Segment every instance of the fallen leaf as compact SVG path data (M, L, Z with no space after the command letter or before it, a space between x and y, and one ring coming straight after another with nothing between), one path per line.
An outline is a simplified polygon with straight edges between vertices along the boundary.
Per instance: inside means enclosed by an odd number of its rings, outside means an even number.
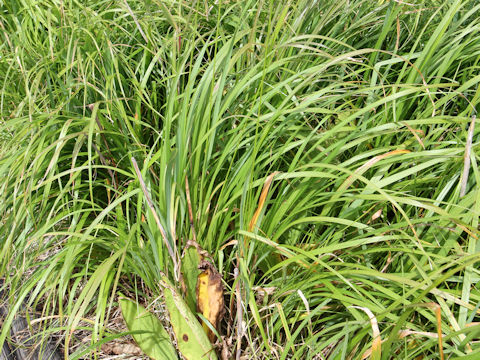
M381 217L382 213L382 209L380 209L372 215L370 219L370 220L367 221L367 225L369 224L380 217Z
M221 343L221 359L224 360L228 360L232 359L232 354L230 350L232 347L232 339L231 337L226 339L223 337L222 336Z
M198 267L202 272L198 276L196 292L197 298L197 311L201 313L214 327L218 333L219 328L219 324L225 312L224 305L222 277L210 262L203 260ZM204 322L203 327L208 336L209 340L213 343L215 340L216 336L210 328Z
M263 287L256 286L251 289L255 292L255 296L257 304L261 305L263 303L265 296L269 296L273 294L276 289L276 287L267 287L263 288Z
M141 356L143 353L141 349L137 346L133 344L129 343L118 343L112 342L114 343L107 343L102 345L101 348L102 352L103 352L109 355L128 355Z

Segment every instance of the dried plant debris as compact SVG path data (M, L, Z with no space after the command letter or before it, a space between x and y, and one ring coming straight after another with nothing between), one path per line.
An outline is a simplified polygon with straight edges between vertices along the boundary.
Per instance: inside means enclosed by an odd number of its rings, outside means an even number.
M104 353L110 355L120 355L141 356L143 353L141 349L141 348L132 343L128 343L110 342L111 343L103 344L101 348Z

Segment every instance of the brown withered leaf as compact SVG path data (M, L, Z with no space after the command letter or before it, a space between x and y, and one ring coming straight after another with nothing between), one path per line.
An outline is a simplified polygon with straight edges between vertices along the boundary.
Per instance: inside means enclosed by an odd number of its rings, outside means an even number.
M109 355L127 355L140 356L145 353L137 346L133 344L129 343L119 343L111 342L109 343L103 344L101 347L102 351Z
M201 313L214 327L218 333L220 321L223 317L225 311L223 294L224 288L222 282L222 277L210 262L203 260L198 267L202 272L199 275L197 281L196 293L197 299L197 311ZM207 334L210 341L213 343L216 337L214 334L204 322L203 327Z

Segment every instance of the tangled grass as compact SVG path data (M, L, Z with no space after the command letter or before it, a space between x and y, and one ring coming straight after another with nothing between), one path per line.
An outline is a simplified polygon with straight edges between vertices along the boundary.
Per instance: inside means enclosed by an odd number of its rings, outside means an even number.
M385 359L476 358L480 356L478 245L480 204L476 110L480 99L480 4L474 1L275 1L91 0L0 0L0 102L2 154L0 161L0 275L8 286L11 311L1 329L0 344L7 338L9 325L22 304L41 312L43 333L59 333L71 358L92 356L103 341L120 336L108 323L117 306L116 290L132 294L147 304L161 302L160 276L165 272L173 279L186 244L195 235L200 246L212 256L226 287L227 315L222 325L223 336L232 340L230 351L252 359ZM136 159L155 208L150 210L131 159ZM79 329L91 335L91 343L69 351ZM165 231L164 239L155 220L156 215ZM191 202L193 225L187 211ZM235 308L237 294L242 308Z

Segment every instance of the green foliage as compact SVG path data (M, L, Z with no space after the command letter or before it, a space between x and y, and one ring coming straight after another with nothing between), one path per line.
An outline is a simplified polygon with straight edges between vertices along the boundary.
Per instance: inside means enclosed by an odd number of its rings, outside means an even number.
M171 342L169 335L155 315L152 314L136 303L128 299L124 298L119 300L119 303L122 310L123 317L130 331L134 332L133 337L141 349L152 359L178 359L176 352Z
M215 352L205 332L193 313L189 308L187 304L173 286L165 277L163 280L165 304L169 314L171 325L173 329L179 350L185 359L190 360L202 359L217 360Z
M44 329L57 329L65 338L65 352L78 341L75 334L80 330L91 334L91 349L118 334L108 326L118 304L116 290L162 304L160 280L164 273L176 280L184 249L195 231L198 244L212 255L226 285L228 334L247 358L314 359L319 354L328 359L361 359L375 342L370 315L357 307L368 309L379 324L382 359L440 358L437 316L426 304L438 304L441 310L440 329L446 358L460 358L478 351L479 318L478 219L480 212L478 123L473 129L471 146L467 140L480 98L480 5L472 0L434 1L345 1L279 0L218 1L136 0L62 1L0 0L0 240L0 275L8 284L13 311L2 330L0 343L5 339L13 314L24 304L43 312ZM276 172L262 207L259 201L266 178ZM184 178L188 178L193 217L191 225ZM238 294L241 300L241 320L235 309ZM131 158L137 159L140 177L135 170ZM463 178L466 182L465 195L461 196Z

